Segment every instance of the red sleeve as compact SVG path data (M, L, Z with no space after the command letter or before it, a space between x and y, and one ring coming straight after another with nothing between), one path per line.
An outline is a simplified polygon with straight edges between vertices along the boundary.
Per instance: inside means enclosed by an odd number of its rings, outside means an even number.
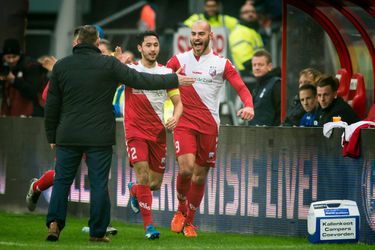
M44 104L45 105L47 97L47 95L49 87L50 82L49 80L46 86L43 91L42 96L42 100Z
M245 107L253 107L253 102L252 97L248 89L237 72L234 67L229 60L227 60L224 71L223 77L230 82L230 83L236 91L240 97L241 101L243 102Z
M179 62L176 56L173 56L167 63L166 65L167 67L172 69L173 71L174 72L175 72L181 67Z

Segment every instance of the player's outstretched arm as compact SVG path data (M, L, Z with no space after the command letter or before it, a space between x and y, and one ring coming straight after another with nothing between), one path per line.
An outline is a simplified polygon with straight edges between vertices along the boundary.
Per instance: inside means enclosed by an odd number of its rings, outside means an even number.
M151 74L139 72L134 69L130 68L122 63L118 60L113 57L109 57L108 60L112 60L112 66L113 74L117 82L122 82L126 85L133 88L138 89L150 90L165 89L171 89L176 88L179 86L184 86L191 85L195 82L193 78L177 74L176 73L159 75L161 74Z
M187 77L187 76L181 74L181 72L183 69L183 67L180 67L176 72L177 75L179 80L179 85L182 86L188 86L192 85L195 81L195 79L191 77Z

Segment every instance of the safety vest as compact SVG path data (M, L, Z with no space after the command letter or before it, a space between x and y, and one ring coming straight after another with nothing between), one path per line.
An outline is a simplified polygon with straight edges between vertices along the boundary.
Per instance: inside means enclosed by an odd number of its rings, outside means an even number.
M253 29L243 25L237 25L235 29L230 34L229 39L229 43L231 50L232 57L237 70L241 71L245 69L243 63L248 61L252 58L255 51L264 47L263 42L261 37L258 32Z
M207 21L211 26L212 27L226 27L231 32L235 29L237 24L238 24L238 20L235 18L227 15L223 15L219 14L218 16L213 16L208 19L208 21L203 13L198 13L200 14L194 14L184 21L184 24L189 27L193 27L192 26L196 21L201 20Z

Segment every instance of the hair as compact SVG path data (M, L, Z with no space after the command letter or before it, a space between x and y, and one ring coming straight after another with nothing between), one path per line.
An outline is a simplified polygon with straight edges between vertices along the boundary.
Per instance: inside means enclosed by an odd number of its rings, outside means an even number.
M318 81L322 74L321 72L313 68L308 68L301 70L299 73L299 77L301 77L303 75L311 75L313 78L313 82L311 82L315 84Z
M79 26L75 28L73 32L73 37L77 38L81 29L83 28L83 26Z
M217 2L215 3L219 5L220 4L220 0L205 0L204 2L205 4L210 1L212 1Z
M318 81L317 84L318 87L332 86L331 87L333 91L337 91L338 90L339 82L337 78L329 75L322 75Z
M100 42L98 43L105 45L110 52L112 50L112 46L109 40L105 39L100 39Z
M91 25L84 25L86 26L82 26L78 33L78 41L79 39L80 43L84 43L94 45L99 37L99 35L98 31L95 26Z
M272 63L272 57L270 53L267 51L262 49L260 50L255 51L255 54L254 52L253 57L262 57L262 56L266 57L267 61L267 63Z
M144 41L145 37L151 36L155 36L159 41L159 37L158 34L154 31L149 30L147 31L142 32L137 35L137 45L140 45L141 46Z
M299 88L299 94L301 91L308 90L312 91L314 98L317 94L317 89L315 85L308 83L309 84L305 84L300 87Z

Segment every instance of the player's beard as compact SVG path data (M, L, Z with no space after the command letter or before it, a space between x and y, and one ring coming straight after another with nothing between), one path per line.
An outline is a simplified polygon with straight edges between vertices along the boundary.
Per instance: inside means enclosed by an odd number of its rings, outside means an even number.
M151 65L155 64L157 56L158 55L154 56L145 56L145 60Z
M203 54L204 54L204 53L209 45L209 40L206 40L202 41L202 46L201 44L202 49L198 51L195 48L194 42L190 41L190 43L193 49L195 55L200 56Z

